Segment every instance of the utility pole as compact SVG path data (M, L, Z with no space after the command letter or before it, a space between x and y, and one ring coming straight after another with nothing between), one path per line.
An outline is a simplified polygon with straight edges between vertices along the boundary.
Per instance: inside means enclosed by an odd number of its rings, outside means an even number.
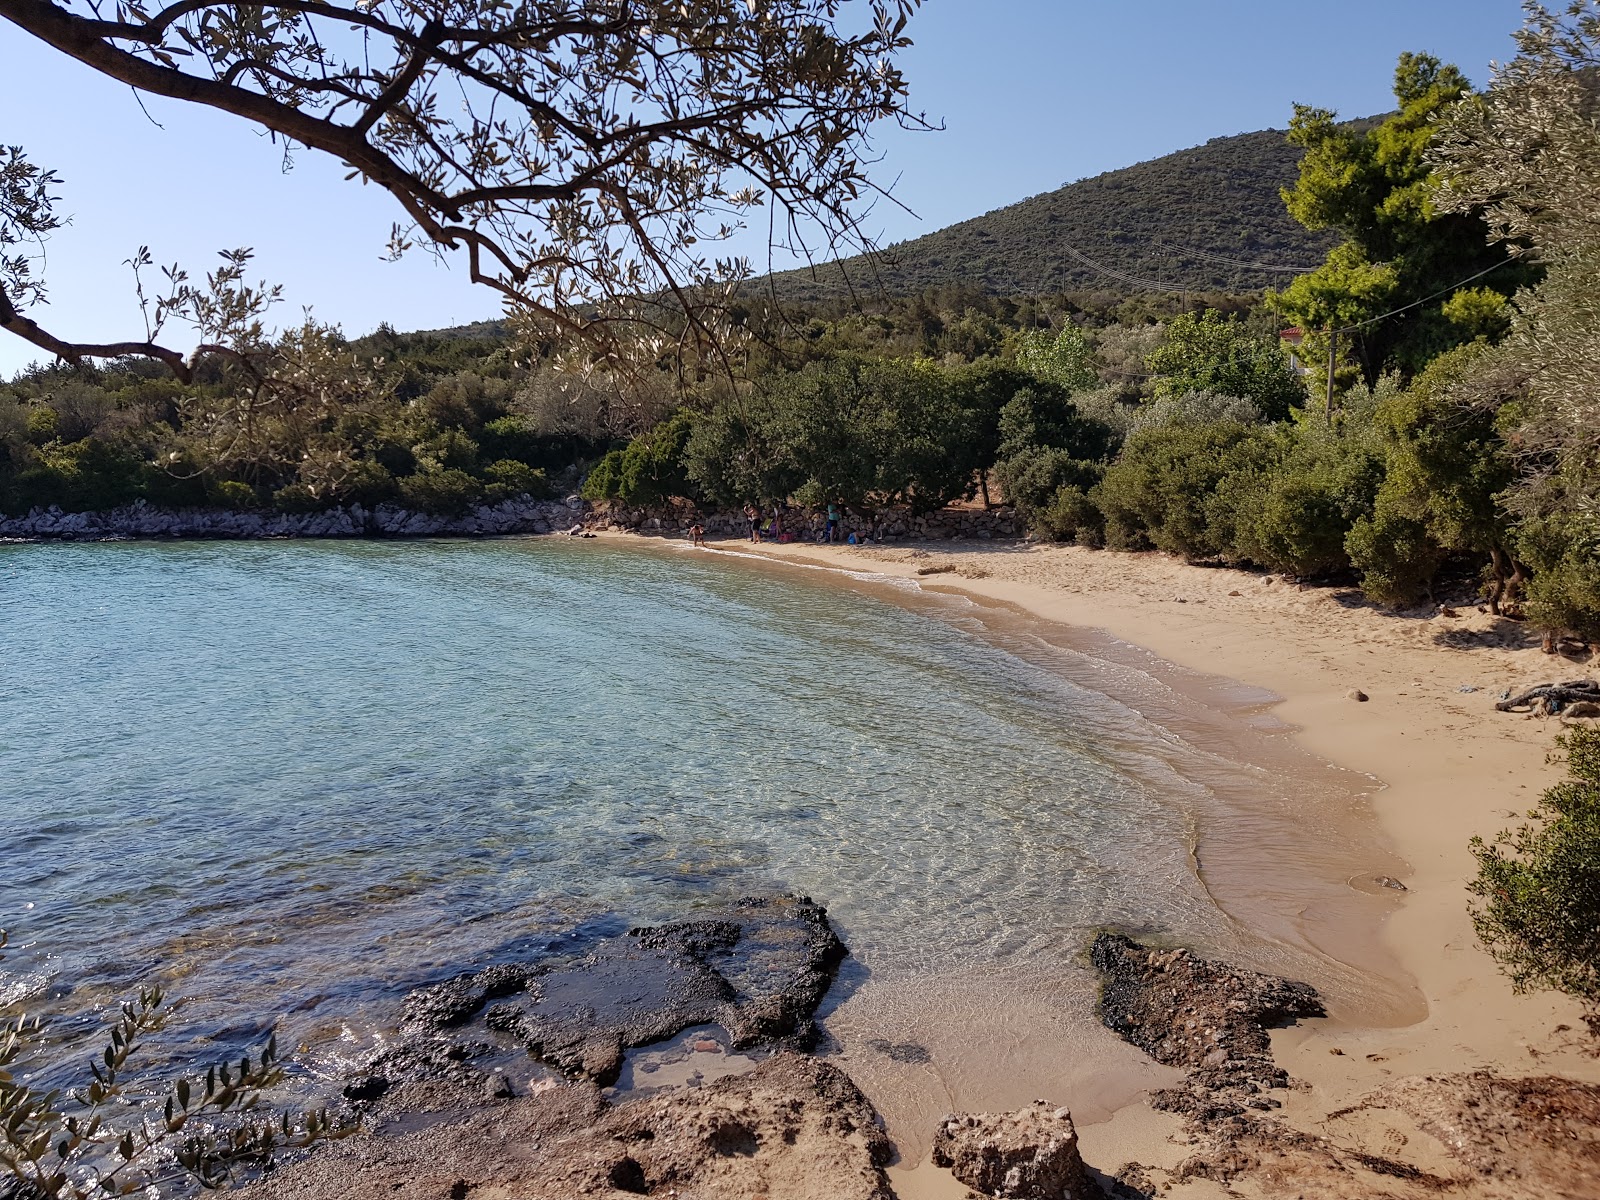
M1329 329L1330 338L1325 405L1325 423L1331 426L1334 397L1335 376L1338 333L1337 329Z

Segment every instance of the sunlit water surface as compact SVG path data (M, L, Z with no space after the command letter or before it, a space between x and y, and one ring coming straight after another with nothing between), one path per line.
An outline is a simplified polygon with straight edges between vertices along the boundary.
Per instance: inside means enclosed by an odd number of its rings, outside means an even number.
M1345 887L1347 875L1385 859L1360 824L1351 781L1231 717L1208 719L1128 655L1099 657L962 599L704 553L550 539L495 542L0 546L0 921L14 941L0 972L0 1000L53 1010L64 1036L88 1028L107 1004L154 980L188 999L169 1051L204 1059L257 1042L275 1026L316 1074L331 1075L383 1038L407 989L541 945L575 924L592 936L775 888L809 894L830 909L854 955L826 1010L834 1049L909 1139L947 1107L1067 1092L1077 1105L1112 1107L1158 1075L1093 1023L1083 946L1102 925L1140 928L1319 982L1338 1003L1405 1020L1410 994L1317 936L1318 913L1377 925L1386 902ZM873 1040L924 1045L931 1061L904 1063L871 1051Z

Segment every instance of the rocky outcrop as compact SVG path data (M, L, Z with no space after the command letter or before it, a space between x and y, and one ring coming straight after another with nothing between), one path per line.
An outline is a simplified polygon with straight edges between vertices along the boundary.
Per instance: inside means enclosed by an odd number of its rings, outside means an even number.
M746 899L697 921L634 930L605 940L587 954L500 965L413 993L404 1003L402 1042L357 1086L369 1093L382 1090L374 1079L453 1077L465 1081L476 1052L490 1048L498 1035L517 1041L534 1057L567 1073L607 1085L618 1078L625 1049L657 1042L698 1024L718 1024L728 1031L734 1049L761 1045L809 1048L817 1037L812 1018L846 953L821 907L802 897Z
M1288 1077L1272 1058L1269 1029L1301 1018L1325 1015L1319 996L1310 985L1247 971L1196 956L1187 949L1151 949L1119 934L1103 933L1094 941L1090 959L1105 976L1100 1008L1103 1024L1163 1064L1191 1070L1185 1084L1153 1094L1152 1103L1156 1108L1215 1117L1277 1107L1263 1090L1285 1086Z
M591 1081L574 1080L473 1112L441 1115L422 1129L414 1123L395 1136L369 1131L330 1146L242 1191L242 1200L390 1200L398 1196L443 1200L452 1197L515 1197L519 1200L571 1200L580 1196L673 1195L701 1200L817 1200L894 1200L883 1169L893 1153L869 1102L839 1069L800 1054L779 1052L749 1073L710 1084L608 1104Z
M582 519L587 507L577 496L560 502L523 497L492 506L479 506L459 516L430 515L386 504L367 509L359 504L311 513L281 513L269 510L161 509L139 501L125 507L97 512L65 513L58 508L36 509L21 517L0 517L0 538L80 541L169 538L226 539L481 536L565 532Z
M955 1179L985 1196L1022 1200L1099 1200L1103 1192L1087 1178L1079 1153L1077 1135L1068 1109L1054 1108L1041 1099L1028 1108L1007 1114L965 1114L948 1117L941 1123L933 1145L933 1163L950 1170Z

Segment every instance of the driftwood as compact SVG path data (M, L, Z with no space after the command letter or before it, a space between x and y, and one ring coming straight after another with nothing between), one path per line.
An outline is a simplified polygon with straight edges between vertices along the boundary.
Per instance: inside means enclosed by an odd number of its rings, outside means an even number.
M1600 703L1600 683L1593 680L1578 680L1558 684L1552 683L1540 684L1515 695L1509 695L1496 704L1496 710L1503 712L1526 711L1541 711L1551 714L1559 713L1570 705L1584 701Z

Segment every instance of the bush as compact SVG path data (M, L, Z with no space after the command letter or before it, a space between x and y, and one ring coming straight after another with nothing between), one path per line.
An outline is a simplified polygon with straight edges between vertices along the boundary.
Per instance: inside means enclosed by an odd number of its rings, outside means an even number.
M67 512L98 511L119 507L141 497L145 473L142 459L126 447L94 437L63 445L52 444L39 451L37 461L16 475L7 506L12 512L26 512L32 508L56 506Z
M1236 556L1234 511L1239 491L1222 487L1233 476L1265 470L1277 454L1269 430L1232 422L1193 426L1182 424L1145 429L1131 436L1118 460L1108 470L1092 496L1105 518L1106 543L1117 548L1136 549L1149 546L1192 559Z
M631 506L660 507L673 497L697 498L697 490L686 474L684 461L694 422L688 412L679 413L636 438L625 449L610 451L597 465L583 485L583 496L596 500L618 499Z
M1147 360L1148 369L1157 376L1154 389L1158 397L1212 391L1249 400L1272 421L1287 418L1291 408L1305 406L1307 393L1276 337L1255 332L1241 323L1223 318L1217 312L1209 310L1200 315L1184 314L1168 323L1165 343L1151 352Z
M1363 430L1336 431L1314 424L1279 428L1283 457L1262 474L1236 478L1222 485L1234 514L1232 557L1272 570L1304 576L1344 573L1352 567L1346 542L1356 521L1372 515L1375 497L1384 477L1384 463Z
M257 497L254 489L245 483L231 480L222 480L214 483L209 489L208 500L217 507L239 511L251 509L257 507Z
M1081 545L1099 548L1105 544L1105 519L1098 507L1083 488L1070 484L1059 489L1044 508L1036 513L1030 523L1030 529L1038 535L1056 541L1071 541Z
M405 507L428 514L444 516L463 516L483 497L483 487L480 481L460 470L446 469L419 472L399 482L400 501Z
M294 482L279 489L273 496L274 507L281 512L289 514L302 514L316 512L331 507L331 500L319 494L306 484L298 482Z
M1559 990L1580 1000L1600 1022L1600 730L1576 727L1556 742L1567 754L1568 779L1548 789L1529 816L1536 823L1501 832L1491 844L1475 837L1470 845L1479 865L1479 875L1467 886L1480 903L1473 904L1472 919L1477 936L1520 992L1541 989Z
M503 459L492 463L482 471L485 482L485 500L493 504L525 495L538 499L546 497L549 493L545 472L528 466L525 462L508 459Z
M1399 606L1414 603L1426 594L1445 557L1444 552L1430 536L1423 520L1405 511L1396 511L1386 495L1380 495L1372 516L1359 518L1353 525L1344 543L1352 565L1362 573L1362 589L1369 598L1381 604Z
M1526 521L1518 535L1518 554L1534 569L1534 577L1527 586L1528 616L1541 628L1558 631L1567 630L1592 641L1600 641L1600 535L1575 517L1533 518Z

